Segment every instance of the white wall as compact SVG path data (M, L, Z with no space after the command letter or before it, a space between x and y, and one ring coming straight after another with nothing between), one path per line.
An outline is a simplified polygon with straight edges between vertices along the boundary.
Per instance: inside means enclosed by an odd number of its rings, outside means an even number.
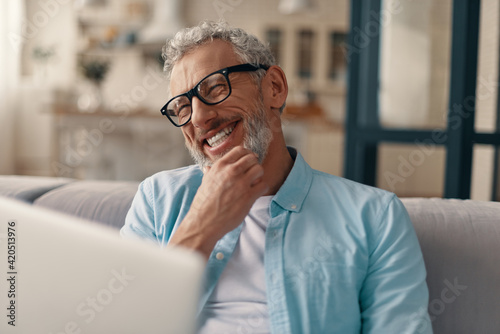
M54 117L49 113L54 89L64 89L73 84L75 77L76 59L74 54L76 35L76 23L74 19L73 2L65 0L37 1L32 0L26 0L26 17L23 21L23 32L22 36L25 42L23 46L22 61L23 75L18 90L18 103L14 117L16 125L14 139L16 143L16 173L21 174L51 175L50 163L52 162ZM55 55L49 59L46 65L33 59L33 51L35 47L54 48Z
M14 172L15 168L15 158L14 153L15 149L14 138L14 110L16 110L16 89L18 82L20 69L18 56L19 52L18 44L12 42L12 38L19 34L19 17L21 17L23 10L21 2L3 1L0 4L0 74L0 114L0 174L10 174Z

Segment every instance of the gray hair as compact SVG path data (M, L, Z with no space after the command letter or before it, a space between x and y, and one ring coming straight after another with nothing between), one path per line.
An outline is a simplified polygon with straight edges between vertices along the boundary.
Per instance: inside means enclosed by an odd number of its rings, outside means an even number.
M222 21L217 22L211 21L203 21L199 25L179 31L172 39L168 40L166 45L163 48L162 56L164 60L164 70L169 80L174 66L183 56L195 48L212 41L218 39L229 42L233 47L235 54L240 58L243 63L260 64L269 66L276 65L276 61L269 47L263 43L256 37L239 28L230 27L226 22ZM264 69L250 73L258 85L265 74Z

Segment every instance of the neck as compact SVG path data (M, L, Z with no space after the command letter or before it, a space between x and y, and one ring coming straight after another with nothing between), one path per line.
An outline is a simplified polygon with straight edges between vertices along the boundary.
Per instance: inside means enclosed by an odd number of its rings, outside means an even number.
M275 195L285 181L293 166L293 160L290 155L283 139L279 143L276 148L272 149L270 148L264 161L262 165L264 169L264 175L263 179L269 186L269 192L264 195Z

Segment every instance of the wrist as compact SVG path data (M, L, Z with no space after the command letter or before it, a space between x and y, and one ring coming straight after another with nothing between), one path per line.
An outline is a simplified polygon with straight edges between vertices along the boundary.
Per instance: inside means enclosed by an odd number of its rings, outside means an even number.
M175 232L169 241L169 245L182 246L196 251L202 254L207 259L208 259L216 243L223 236L219 236L212 227L214 225L204 221L203 225L199 219L195 219L189 214L184 218L179 227Z

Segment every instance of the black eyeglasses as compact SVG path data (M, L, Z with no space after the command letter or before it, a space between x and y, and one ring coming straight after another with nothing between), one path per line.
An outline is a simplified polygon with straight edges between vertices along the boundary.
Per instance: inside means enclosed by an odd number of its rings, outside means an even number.
M268 70L269 66L263 65L241 64L219 70L208 75L198 82L194 88L185 93L176 96L169 100L161 109L161 113L169 118L173 125L177 127L181 127L186 124L191 120L192 110L192 99L195 95L199 100L208 105L214 105L222 102L228 98L232 91L228 74L235 72L243 72L256 71L260 69Z

